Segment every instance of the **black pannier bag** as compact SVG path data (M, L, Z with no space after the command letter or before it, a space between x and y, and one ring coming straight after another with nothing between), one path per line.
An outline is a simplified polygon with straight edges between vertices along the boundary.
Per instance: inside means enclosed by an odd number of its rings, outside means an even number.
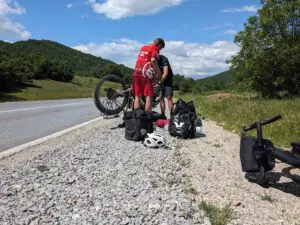
M181 99L179 99L174 110L174 112L170 119L169 124L169 131L170 135L185 138L194 138L195 136L195 122L197 118L195 109L194 105L192 101L187 103Z
M146 112L142 109L138 109L133 111L127 112L124 114L125 128L125 137L127 140L138 141L144 140L145 137L147 133L152 133L153 131L153 117L151 112Z
M241 138L240 149L240 155L242 170L245 172L257 172L259 171L259 167L258 162L254 156L253 147L256 141L256 138L252 136L244 136Z
M251 136L246 136L242 134L241 142L240 147L240 158L242 169L245 172L258 172L260 171L260 167L263 166L266 170L267 171L272 170L275 166L275 159L269 155L269 157L265 160L260 163L264 165L259 165L259 159L264 158L263 156L268 153L266 153L266 148L270 147L274 147L272 142L271 141L267 139L263 139L262 142L262 146L259 146L255 137Z

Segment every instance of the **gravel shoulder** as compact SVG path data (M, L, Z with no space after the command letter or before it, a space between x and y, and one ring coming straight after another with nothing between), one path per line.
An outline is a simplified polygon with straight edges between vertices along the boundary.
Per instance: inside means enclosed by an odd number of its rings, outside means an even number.
M275 180L280 179L268 188L263 188L257 184L248 182L244 177L245 174L241 171L241 167L239 157L239 135L226 131L221 127L212 121L206 120L204 123L204 132L206 136L196 139L185 141L182 145L181 152L184 157L190 162L188 167L184 169L190 178L193 185L197 192L196 198L198 202L205 201L221 207L230 204L235 213L235 219L230 223L235 224L294 224L300 224L300 203L299 199L300 193L300 187L296 185L289 179L282 175L282 170L289 166L283 163L276 163L275 169L269 174L269 178Z
M167 131L163 129L156 129L160 133L166 136L170 149L150 149L145 147L139 142L127 141L124 137L124 129L112 129L121 121L120 117L94 123L52 140L48 141L5 159L0 160L0 224L181 224L210 224L209 220L198 208L198 204L203 201L222 207L229 204L236 214L230 224L299 224L300 201L299 203L300 189L289 179L281 176L279 182L269 188L264 188L256 184L248 182L241 170L239 159L239 136L229 132L208 119L204 121L204 136L189 140L180 140L169 136ZM288 166L280 162L270 176L279 177L283 168Z
M127 141L124 137L124 129L113 129L122 120L119 118L107 120L103 120L26 150L20 153L0 161L0 196L1 200L0 209L0 224L181 224L210 224L209 220L199 211L197 203L192 195L185 191L186 185L189 181L177 158L178 144L177 140L167 136L171 148L167 149L148 149L139 142ZM167 131L161 129L157 131L167 135Z

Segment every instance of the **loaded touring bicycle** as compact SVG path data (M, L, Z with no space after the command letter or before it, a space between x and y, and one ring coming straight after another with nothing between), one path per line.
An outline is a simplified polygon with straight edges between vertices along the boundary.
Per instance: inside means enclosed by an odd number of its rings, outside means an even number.
M240 153L240 158L242 169L246 173L246 177L249 181L253 181L263 185L267 185L268 181L265 175L267 171L271 171L275 167L276 159L290 165L295 168L300 168L300 142L292 142L291 145L292 147L291 152L274 146L271 140L263 138L263 132L262 128L263 126L274 122L282 118L280 114L270 119L258 121L254 123L247 127L243 127L241 132ZM289 176L296 184L300 185L300 176L290 174ZM252 136L248 136L246 132L254 129L256 130L256 137Z

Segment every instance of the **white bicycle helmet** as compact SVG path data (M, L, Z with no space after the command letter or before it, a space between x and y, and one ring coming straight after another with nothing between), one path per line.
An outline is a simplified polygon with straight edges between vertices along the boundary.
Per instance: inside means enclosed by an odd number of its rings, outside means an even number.
M166 141L164 137L162 135L154 133L147 133L144 141L144 144L146 147L155 148L165 147L166 145Z
M144 77L147 77L152 80L153 79L154 79L156 75L156 71L155 70L152 66L152 62L149 62L145 64L142 70L142 73Z

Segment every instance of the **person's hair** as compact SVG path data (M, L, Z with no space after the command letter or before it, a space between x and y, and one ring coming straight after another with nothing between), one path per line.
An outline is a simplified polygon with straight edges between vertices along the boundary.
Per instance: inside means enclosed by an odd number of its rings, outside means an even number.
M163 39L161 38L157 38L154 40L154 44L156 45L160 45L163 49L165 47L165 43Z

